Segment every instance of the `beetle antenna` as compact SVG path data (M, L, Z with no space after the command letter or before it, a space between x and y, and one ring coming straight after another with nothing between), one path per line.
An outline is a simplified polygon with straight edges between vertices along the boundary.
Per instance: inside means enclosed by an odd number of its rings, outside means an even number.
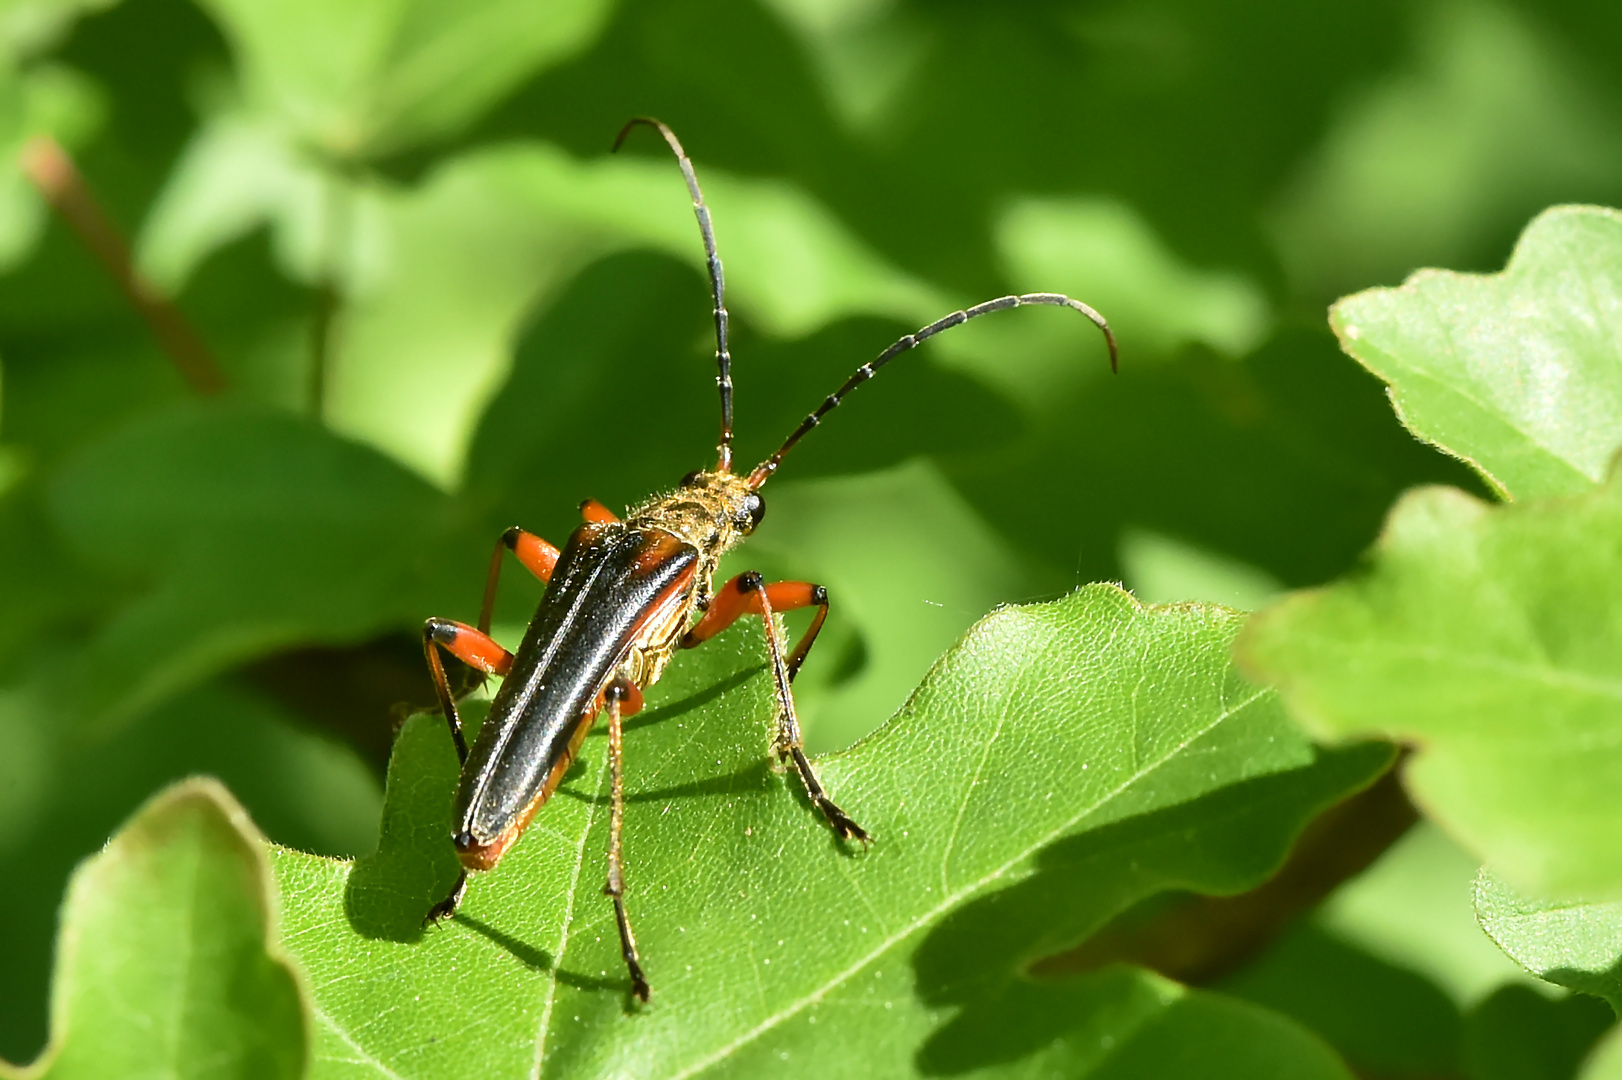
M663 122L651 117L636 117L627 122L617 135L611 152L617 152L631 130L640 124L657 129L677 158L691 197L706 254L707 266L713 297L713 313L716 337L717 382L721 406L721 437L718 449L718 472L730 472L732 459L733 419L731 361L728 344L728 313L724 304L724 277L722 264L717 252L710 212L704 201L692 163L674 132Z
M1116 340L1104 317L1087 304L1064 295L1051 293L1035 293L1001 297L946 316L912 334L906 335L886 349L874 360L862 366L808 416L772 455L753 470L748 479L749 490L757 490L774 474L784 456L854 389L866 381L891 360L937 334L983 315L1020 306L1037 304L1068 307L1087 317L1101 330L1107 343L1112 371L1118 371L1118 353Z

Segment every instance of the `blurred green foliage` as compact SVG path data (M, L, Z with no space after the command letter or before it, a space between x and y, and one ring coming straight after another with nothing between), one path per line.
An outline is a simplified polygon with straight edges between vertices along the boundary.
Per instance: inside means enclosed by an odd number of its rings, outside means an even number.
M318 853L365 854L375 842L392 703L430 700L412 636L424 616L473 617L492 539L514 522L561 541L583 497L622 507L711 460L716 415L700 248L674 162L646 132L613 159L606 147L627 117L652 113L673 124L698 164L729 271L741 458L764 456L816 400L898 335L958 305L1017 289L1069 290L1109 314L1123 342L1122 375L1111 379L1092 329L1065 311L1001 314L941 338L861 391L785 464L758 537L728 565L827 582L835 612L801 683L809 739L817 750L847 745L898 708L940 651L997 602L1055 597L1083 581L1125 578L1155 598L1257 603L1278 588L1320 583L1351 567L1402 488L1436 480L1486 494L1480 480L1403 432L1374 381L1338 352L1322 313L1339 291L1398 281L1416 266L1497 269L1524 220L1552 201L1622 203L1622 14L1595 0L1376 3L855 0L282 3L7 0L0 12L0 684L0 1057L26 1061L45 1044L50 932L70 868L164 781L194 772L221 775L272 839ZM223 399L198 401L105 273L22 177L15 151L42 132L66 145L148 275L198 327L231 385ZM1340 1033L1381 1003L1378 993L1292 1013L1355 1063L1482 1075L1514 1054L1370 1044ZM515 635L540 589L509 572L497 627ZM1560 1026L1511 992L1493 1037ZM1280 1008L1323 968L1278 965L1261 1003ZM1451 978L1414 961L1400 973L1434 1001ZM1392 966L1367 941L1341 938L1350 967ZM1484 1003L1441 1008L1465 1032Z

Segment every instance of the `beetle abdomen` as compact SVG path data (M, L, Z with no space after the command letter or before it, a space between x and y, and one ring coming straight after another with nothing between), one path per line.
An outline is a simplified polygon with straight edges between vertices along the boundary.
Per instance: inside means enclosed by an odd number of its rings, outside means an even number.
M465 864L478 870L492 866L563 777L600 706L600 694L618 665L651 624L660 623L673 605L685 603L693 585L699 558L698 549L661 529L631 527L617 523L586 523L573 533L554 570L550 585L470 752L457 796L457 843Z

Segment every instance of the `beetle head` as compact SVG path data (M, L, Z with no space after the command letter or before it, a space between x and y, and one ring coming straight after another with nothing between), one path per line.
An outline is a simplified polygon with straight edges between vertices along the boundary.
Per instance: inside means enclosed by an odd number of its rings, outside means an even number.
M685 476L676 491L655 498L631 513L632 522L656 526L674 533L708 553L717 556L754 531L766 513L762 496L750 489L746 479L725 470L696 470Z

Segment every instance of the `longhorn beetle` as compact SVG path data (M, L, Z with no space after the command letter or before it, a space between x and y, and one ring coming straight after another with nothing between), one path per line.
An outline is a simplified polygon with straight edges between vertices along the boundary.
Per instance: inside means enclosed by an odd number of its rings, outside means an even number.
M1113 371L1117 362L1116 342L1104 318L1083 302L1051 292L1002 297L956 312L900 339L859 369L802 421L777 450L745 476L732 472L733 409L723 272L707 207L688 156L670 127L652 118L634 118L620 130L614 151L639 123L655 128L673 151L688 187L706 255L716 336L721 429L716 467L687 474L675 491L651 497L620 519L595 499L580 505L584 523L571 534L563 551L516 526L503 533L492 554L477 628L433 617L423 627L426 659L461 762L453 839L463 868L450 895L430 909L425 922L453 914L467 886L467 872L493 868L556 789L601 711L608 713L611 778L611 813L606 895L611 898L633 993L644 1002L650 997L624 901L622 720L643 707L642 690L656 682L675 651L699 645L747 614L763 619L779 717L774 752L793 763L809 797L841 839L869 843L869 834L827 796L803 750L790 686L829 613L829 597L822 585L793 581L765 584L757 572L742 573L715 591L711 580L721 557L756 529L766 510L759 492L787 453L850 393L889 361L929 338L979 316L1027 304L1065 306L1089 318L1104 334ZM488 635L504 547L549 587L515 654L509 653ZM505 676L476 740L469 749L439 653L442 649L485 674ZM811 606L818 608L805 634L788 652L772 614Z

